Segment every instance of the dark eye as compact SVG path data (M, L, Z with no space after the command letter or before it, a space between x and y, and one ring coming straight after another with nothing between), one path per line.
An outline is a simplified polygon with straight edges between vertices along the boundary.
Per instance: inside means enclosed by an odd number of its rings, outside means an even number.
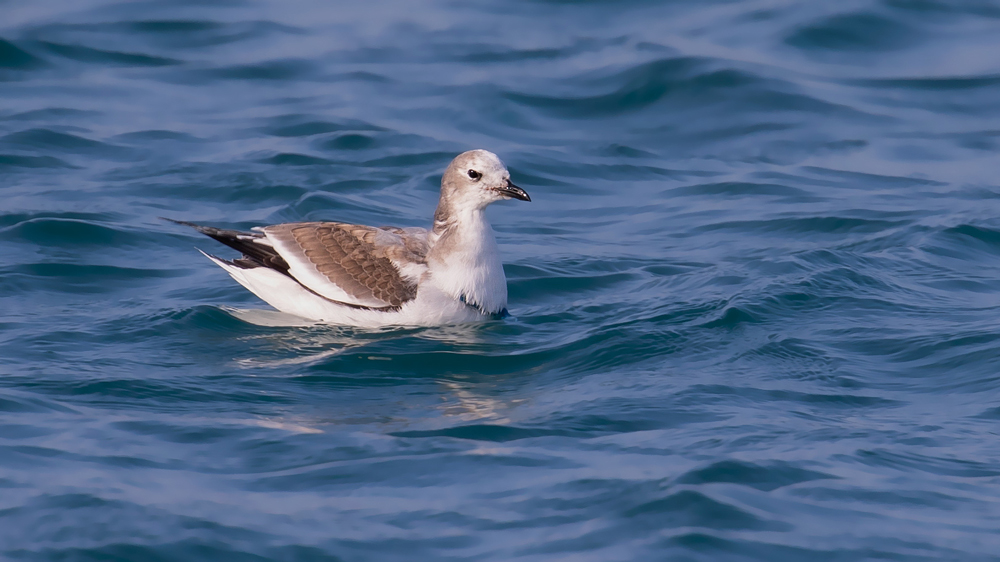
M481 173L475 170L470 169L468 172L468 176L472 179L477 181L482 177Z

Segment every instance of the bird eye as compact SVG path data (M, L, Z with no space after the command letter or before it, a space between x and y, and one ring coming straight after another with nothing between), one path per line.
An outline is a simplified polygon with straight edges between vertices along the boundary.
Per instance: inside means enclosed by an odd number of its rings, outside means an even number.
M482 176L482 174L476 170L470 169L468 172L468 176L472 179L478 181Z

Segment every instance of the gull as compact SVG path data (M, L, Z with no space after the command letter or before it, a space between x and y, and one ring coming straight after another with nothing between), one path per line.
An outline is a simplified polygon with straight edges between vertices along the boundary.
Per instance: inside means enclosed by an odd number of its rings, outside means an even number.
M433 229L365 226L338 222L299 222L252 228L249 233L166 219L190 227L244 254L232 261L201 252L242 285L279 311L323 323L368 327L396 325L426 326L459 323L506 316L507 292L506 281L493 230L484 213L487 205L504 199L531 200L527 192L510 182L510 172L496 155L486 150L472 150L456 156L442 176L440 199L433 218Z

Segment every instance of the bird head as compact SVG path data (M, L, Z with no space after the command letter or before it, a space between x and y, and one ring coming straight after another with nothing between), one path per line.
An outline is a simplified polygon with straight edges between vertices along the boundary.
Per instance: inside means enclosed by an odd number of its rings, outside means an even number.
M453 160L446 170L442 178L442 199L447 199L452 207L481 209L494 202L509 199L516 199L524 201L531 201L528 194L510 181L510 175L504 163L494 154L485 150L478 149L462 153Z

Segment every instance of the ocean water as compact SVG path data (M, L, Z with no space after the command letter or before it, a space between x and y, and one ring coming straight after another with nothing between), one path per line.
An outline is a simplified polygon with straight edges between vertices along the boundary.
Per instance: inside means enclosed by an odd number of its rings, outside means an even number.
M20 561L634 561L1000 560L1000 1L977 0L454 2L79 1L3 2L0 8L0 559ZM534 202L497 204L490 211L508 275L511 318L476 325L368 330L301 325L274 313L195 250L230 251L159 216L237 228L303 219L427 227L436 202L440 173L455 154L473 147L496 151Z

